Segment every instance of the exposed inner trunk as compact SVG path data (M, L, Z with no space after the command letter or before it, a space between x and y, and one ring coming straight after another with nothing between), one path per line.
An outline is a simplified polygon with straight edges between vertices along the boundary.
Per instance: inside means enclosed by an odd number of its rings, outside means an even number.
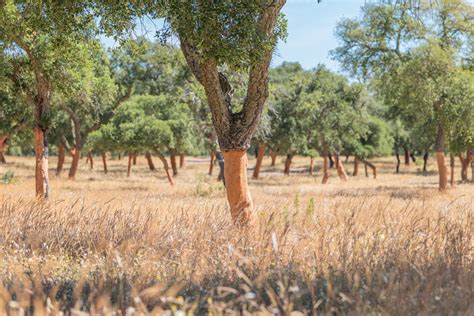
M36 174L36 197L40 199L47 199L49 194L48 162L48 156L49 152L48 145L47 131L48 130L36 127L34 130L34 137L36 160L35 172Z
M344 181L347 181L347 175L345 169L338 153L336 153L335 156L335 164L338 176Z
M247 156L245 150L232 150L230 151L223 151L224 161L224 173L227 197L229 203L231 215L234 222L239 225L247 224L251 218L253 207L253 203L248 186L247 179Z
M211 151L210 154L210 161L209 170L208 174L211 176L212 176L214 164L215 162L215 151Z
M265 151L266 144L259 144L258 146L258 150L255 168L254 167L253 177L254 179L258 179Z
M152 157L150 153L151 152L147 152L145 155L148 165L150 170L153 171L156 169L153 162Z

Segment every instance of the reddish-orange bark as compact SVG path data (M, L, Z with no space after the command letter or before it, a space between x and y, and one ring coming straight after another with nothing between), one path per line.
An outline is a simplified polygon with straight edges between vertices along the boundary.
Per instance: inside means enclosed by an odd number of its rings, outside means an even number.
M253 174L253 178L256 179L258 179L265 151L266 144L259 144L258 149L258 151L256 163Z

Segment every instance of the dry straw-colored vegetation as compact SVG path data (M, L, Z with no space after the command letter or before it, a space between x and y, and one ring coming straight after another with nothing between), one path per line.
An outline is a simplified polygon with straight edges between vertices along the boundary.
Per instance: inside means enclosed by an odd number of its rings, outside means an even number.
M74 314L91 313L142 313L247 314L251 313L287 315L293 312L307 314L474 314L474 251L473 244L474 184L459 184L447 193L437 193L437 173L422 174L417 166L405 167L401 175L393 174L394 166L389 158L376 161L381 171L377 180L360 176L343 183L334 176L326 187L320 184L320 170L314 178L303 172L307 159L299 158L293 173L287 177L281 175L282 164L273 170L265 159L260 181L251 181L251 188L257 208L258 220L255 227L241 231L231 225L222 185L206 175L207 165L203 159L190 159L176 180L178 185L171 189L160 171L153 173L147 171L144 158L140 158L130 178L125 177L125 161L111 160L109 174L105 175L99 170L89 170L82 160L77 181L51 179L52 195L48 203L37 203L31 198L34 186L32 158L9 158L10 164L1 168L14 171L13 183L0 186L0 314L42 313L62 311Z

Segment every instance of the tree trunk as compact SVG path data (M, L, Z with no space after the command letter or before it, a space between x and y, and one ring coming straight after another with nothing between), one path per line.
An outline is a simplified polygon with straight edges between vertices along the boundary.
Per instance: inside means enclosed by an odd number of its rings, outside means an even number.
M329 159L327 154L324 154L323 157L323 175L322 184L326 184L328 182L329 176Z
M455 180L454 177L455 159L454 155L451 152L450 155L450 184L452 188L454 185Z
M362 161L364 163L366 176L368 177L368 174L367 167L371 168L373 172L373 176L375 180L377 176L377 170L376 166L372 163L364 159L359 158L361 162Z
M174 182L171 174L169 168L168 162L166 158L159 152L157 152L157 156L158 156L162 163L168 180L171 186L174 186Z
M347 175L345 169L338 153L336 153L335 156L335 164L338 176L344 181L347 181Z
M400 171L400 166L401 162L400 157L398 150L399 149L397 149L395 154L397 162L396 167L396 173L398 174Z
M277 154L275 151L271 150L270 149L271 165L272 167L275 166L276 162Z
M258 179L260 170L262 163L265 151L266 144L259 144L258 146L258 150L256 164L254 169L253 176L254 179Z
M182 168L185 166L185 154L180 154L179 167Z
M290 169L292 161L293 155L287 155L287 158L285 162L284 174L287 175L291 174L290 173Z
M133 165L136 165L137 163L137 154L133 154Z
M6 152L8 145L8 136L3 136L1 137L0 138L0 163L6 164L6 160L4 154Z
M213 172L213 170L215 159L215 151L211 151L210 156L210 161L209 170L208 174L211 176Z
M65 146L63 142L61 140L58 146L58 159L56 171L56 176L60 176L62 172L65 160Z
M49 155L48 142L47 129L36 127L34 130L34 137L36 160L35 172L36 186L36 197L39 199L47 199L49 194L49 188L48 165L48 153Z
M128 158L127 176L128 177L130 177L131 173L132 166L133 160L133 154L131 153L129 153Z
M249 191L247 179L247 156L245 150L233 150L229 151L223 151L225 164L224 165L224 174L226 186L227 197L229 204L232 218L235 224L242 225L248 223L252 216L253 202Z
M444 152L445 136L445 132L444 127L438 126L437 136L435 144L436 158L438 168L439 178L439 191L447 191L447 181L448 183L447 174L447 168L445 164Z
M178 174L178 170L177 166L176 155L173 153L171 153L170 156L171 165L173 173L173 176L177 176Z
M312 177L314 173L314 157L310 157L310 160L309 173Z
M102 152L101 154L102 158L103 166L104 173L106 174L108 173L107 162L107 157L105 152Z
M94 168L93 156L92 153L89 152L88 155L88 157L90 165L90 169L93 170Z
M75 179L75 176L77 172L80 158L81 150L82 149L76 148L75 147L72 151L72 160L71 165L68 176L69 179Z
M368 173L368 169L366 164L364 164L365 174L366 177L369 177Z
M413 163L415 163L416 162L416 158L413 152L410 152L410 157Z
M346 155L345 160L346 164L349 160L350 155Z
M424 159L423 166L423 172L426 173L427 171L427 163L429 156L428 150L427 152L426 150L423 156L423 161Z
M5 153L0 151L0 163L5 164L7 163L4 155L4 154Z
M156 169L153 162L152 157L150 153L151 152L146 152L145 156L150 170L153 171Z
M404 150L404 161L405 165L410 165L410 153L409 149L405 147Z
M334 166L334 161L332 157L332 155L328 155L329 163L329 168L333 168Z
M354 167L353 176L357 176L358 175L359 161L359 160L356 156L354 159Z
M468 180L468 169L471 162L472 156L472 155L471 151L468 150L466 154L466 157L464 158L462 153L461 152L458 156L461 164L461 178L463 182L469 181Z

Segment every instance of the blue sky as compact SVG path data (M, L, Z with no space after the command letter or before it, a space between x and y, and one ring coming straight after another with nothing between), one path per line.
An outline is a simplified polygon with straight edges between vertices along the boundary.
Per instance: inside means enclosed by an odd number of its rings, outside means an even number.
M297 61L301 63L303 67L307 69L312 68L321 63L336 71L339 70L337 63L329 58L329 51L337 47L337 41L334 35L334 30L337 23L342 17L357 17L360 13L360 7L364 4L366 0L324 0L318 4L316 0L288 0L283 10L288 20L288 36L286 42L279 43L276 53L273 59L272 66L276 66L280 64L284 61Z

